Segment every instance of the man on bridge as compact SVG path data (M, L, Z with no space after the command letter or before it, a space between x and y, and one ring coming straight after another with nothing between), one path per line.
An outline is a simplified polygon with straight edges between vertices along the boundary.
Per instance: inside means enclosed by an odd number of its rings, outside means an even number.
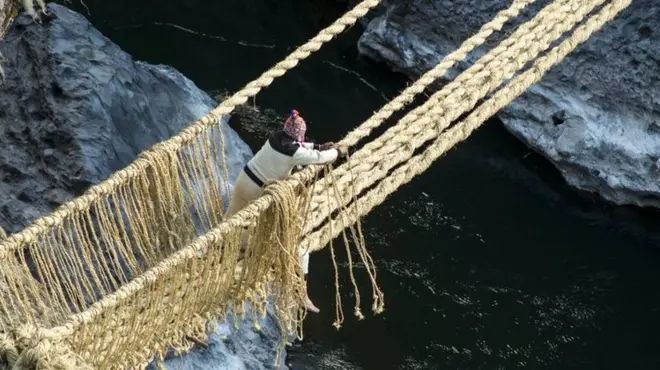
M282 180L291 174L292 169L299 165L322 164L328 163L346 155L348 149L344 147L336 147L331 141L320 145L304 141L306 130L306 123L296 110L292 110L282 129L272 134L257 153L246 165L238 176L224 219L238 212L250 202L260 196L263 185L269 181ZM306 279L308 273L309 253L303 252L301 256L301 265ZM307 294L306 299L306 308L314 313L319 311Z

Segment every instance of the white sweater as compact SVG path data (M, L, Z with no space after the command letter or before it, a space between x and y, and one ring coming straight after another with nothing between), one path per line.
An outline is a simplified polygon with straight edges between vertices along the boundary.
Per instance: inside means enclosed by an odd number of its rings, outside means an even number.
M336 159L338 155L337 149L320 150L320 146L312 143L303 142L301 146L292 138L281 131L273 134L251 160L247 164L244 169L246 175L256 183L261 188L266 181L281 180L285 178L290 174L292 169L297 165L322 164L330 162Z

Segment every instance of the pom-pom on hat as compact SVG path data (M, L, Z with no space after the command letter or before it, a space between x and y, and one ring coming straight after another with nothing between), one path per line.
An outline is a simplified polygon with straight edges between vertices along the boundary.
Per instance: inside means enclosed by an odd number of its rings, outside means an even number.
M284 132L288 135L295 139L301 144L304 140L306 129L306 123L304 119L300 115L298 111L293 108L284 125Z

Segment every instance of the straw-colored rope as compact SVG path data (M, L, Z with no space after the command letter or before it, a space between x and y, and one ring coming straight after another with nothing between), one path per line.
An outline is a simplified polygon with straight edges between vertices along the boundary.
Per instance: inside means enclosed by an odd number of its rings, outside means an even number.
M396 97L376 112L366 121L346 135L338 144L348 146L356 145L361 139L368 137L374 129L380 126L396 112L404 108L429 86L445 75L447 71L468 55L472 51L485 43L487 39L493 32L501 30L505 23L519 15L522 10L537 0L515 0L510 7L498 13L490 22L486 24L474 35L469 38L457 49L448 55L432 69L425 73ZM310 167L298 176L302 178L308 178L319 171L319 167ZM344 166L336 169L335 176L344 176L351 171ZM325 191L325 186L316 187L315 193L319 194ZM527 23L523 25L523 29L530 29L538 25ZM418 109L414 111L420 116L424 112ZM313 211L317 211L317 204ZM359 161L352 161L351 164Z
M315 228L339 206L345 206L351 199L351 195L356 194L386 176L389 169L412 155L415 149L431 138L435 137L454 120L473 107L477 101L496 89L504 80L510 77L523 65L565 32L573 27L580 19L604 0L597 2L586 2L581 5L576 1L558 1L545 8L535 17L520 28L499 46L484 56L455 80L433 96L423 105L409 113L379 138L371 142L353 156L352 160L340 170L333 171L331 176L319 181L314 188L316 193L322 193L312 198L312 209L316 210L311 222L306 223L305 234ZM371 263L366 251L360 244L356 242L359 255L372 281L374 302L372 308L376 313L383 310L383 299L375 281L375 266ZM356 304L355 311L356 316L362 317L359 305L359 293L355 287ZM323 248L325 244L306 245L305 249L313 251ZM328 183L336 195L330 198L326 196ZM343 320L343 314L339 310L335 326L339 326ZM350 254L347 250L349 258L349 272L353 281ZM340 184L336 178L337 173L344 175ZM353 168L345 169L349 164L357 164ZM360 240L356 236L356 232L352 230L355 240ZM319 204L327 207L319 211ZM383 150L373 151L379 145ZM342 208L340 215L348 214ZM353 176L353 172L357 172L361 176ZM351 180L344 181L350 174ZM331 229L326 231L335 236ZM337 292L337 301L341 300ZM348 243L344 234L345 245ZM424 134L420 140L420 132Z
M568 1L559 1L547 7L528 23L533 25L558 23L551 27L522 27L510 37L516 42L505 42L483 57L451 83L435 94L422 106L406 115L397 125L366 146L367 155L361 150L354 155L362 160L348 162L360 164L351 170L361 174L339 184L334 176L338 171L333 171L333 176L318 181L325 186L331 181L336 195L332 199L318 195L312 198L313 207L325 201L326 209L316 213L305 229L305 234L324 221L338 206L342 207L339 214L344 218L349 214L360 213L358 209L346 209L345 207L353 196L386 176L389 170L413 155L414 151L430 139L436 137L454 120L474 107L477 101L496 89L504 81L512 76L516 71L577 23L587 14L605 0L588 2ZM382 295L372 278L374 304L372 308L376 313L383 310ZM363 257L362 261L370 277L375 276L375 266L371 265L368 258ZM302 248L314 251L322 248L327 244L307 243ZM369 147L380 142L385 150L373 151ZM326 234L336 236L330 224L323 230ZM356 299L356 315L360 317L359 299ZM338 315L336 325L341 324L343 315ZM398 130L404 134L392 135L391 132ZM462 85L473 88L466 92ZM353 225L342 220L342 224ZM343 195L336 190L343 189ZM485 72L479 74L475 70ZM420 119L420 111L423 115Z
M301 249L319 250L341 232L345 243L351 281L355 292L355 315L362 319L360 294L353 272L353 256L345 229L349 227L356 251L372 283L373 312L383 311L383 295L377 287L375 266L364 245L359 219L394 191L427 168L440 155L467 136L495 112L515 98L591 34L628 5L631 0L613 0L590 19L587 15L607 0L556 0L432 97L375 140L358 150L346 164L328 171L322 180L314 180L319 171L311 167L284 181L268 184L259 198L227 220L220 220L228 184L222 133L214 118L202 119L174 139L143 153L135 164L136 174L122 173L57 211L60 218L43 217L29 231L10 236L0 248L4 268L0 272L0 328L5 334L0 337L0 361L28 368L109 368L142 367L156 355L161 358L171 346L182 352L206 338L206 323L233 313L243 317L246 302L252 306L256 327L258 315L264 316L268 297L272 297L277 320L284 333L303 335L305 285L298 257ZM486 37L531 2L520 0L504 11L415 85L350 134L341 143L353 145L414 98L472 48L482 44ZM535 61L532 67L497 91L499 87L583 18L589 18L566 41ZM262 82L248 85L241 96L252 96L279 75L265 73ZM283 73L307 55L302 54L277 68ZM478 106L465 120L445 131L453 121ZM336 327L340 326L344 316L338 300ZM213 110L233 109L238 100ZM432 139L432 144L417 155L413 153ZM493 96L479 106L477 101L494 92ZM339 211L321 226L334 209ZM357 195L373 185L365 195ZM301 186L313 180L310 187Z
M473 36L468 39L455 51L446 56L436 67L426 73L394 99L357 128L350 132L339 144L344 145L354 145L362 138L367 136L395 112L406 106L429 85L445 74L447 70L463 59L470 51L483 44L490 35L496 30L500 30L508 20L518 15L520 11L534 1L528 0L519 0L513 2L509 8L498 13L491 22L487 23ZM330 176L315 184L312 191L316 195L312 200L312 207L315 216L325 211L325 216L329 216L329 208L336 209L338 203L345 204L349 201L346 195L357 193L360 189L352 183L341 191L335 186L328 187L326 180L331 179L333 185L339 183L334 176L348 175L353 176L352 168L347 170L342 166L337 170L332 171ZM380 291L375 280L375 267L364 245L360 226L356 229L350 229L359 256L372 283L373 312L379 313L383 311L384 305L383 295ZM346 233L342 230L348 261L350 277L354 288L354 294L356 298L354 313L358 318L363 318L360 307L360 294L355 282L348 239ZM341 300L338 289L338 280L335 276L337 311L335 325L338 329L343 321L343 313L341 309ZM322 223L324 217L314 217L310 223L307 219L305 233ZM317 198L327 199L327 203L333 206L320 210L319 203L325 204ZM335 274L337 274L334 247L330 245ZM398 126L407 124L411 121L406 119L410 117L409 113ZM333 197L327 196L329 188L335 192ZM355 153L358 158L365 158L362 152ZM315 173L319 169L312 167L307 171ZM423 113L418 109L414 111L418 116ZM347 163L357 163L354 158ZM532 28L524 24L524 30ZM316 246L312 251L324 246Z
M306 233L320 225L337 207L337 200L344 205L349 201L354 191L359 193L386 175L388 170L409 158L415 150L431 139L437 136L457 118L474 107L478 101L496 89L502 81L512 76L523 65L534 58L597 6L606 0L582 1L558 0L542 9L534 18L519 28L506 40L481 58L473 65L420 106L409 113L377 139L370 142L353 155L353 160L335 169L333 179L325 178L318 182L311 205L313 214ZM323 194L329 185L344 190L341 195L328 202ZM353 177L350 172L365 174L377 168L380 176L358 176L350 187Z
M18 2L13 0L0 0L0 39L3 37L9 26L14 17L16 16L18 7Z
M296 222L298 205L294 187L282 181L271 185L264 190L278 199L250 229L251 237L242 261L242 268L238 276L234 275L240 256L242 228L220 227L196 240L193 244L183 249L112 294L97 302L85 312L72 316L64 326L44 331L42 335L52 341L66 340L76 353L84 353L83 357L98 367L109 368L140 367L149 361L154 351L161 357L175 338L204 335L204 321L200 318L225 317L232 308L235 313L244 314L242 307L245 300L250 301L260 313L265 314L266 297L273 296L277 319L287 332L293 332L300 327L305 312L303 307L305 289L297 254L301 236L300 223ZM173 343L178 348L187 348L191 343L184 341ZM204 258L200 258L198 252L205 250ZM145 348L144 343L151 343Z
M510 77L523 65L565 32L570 29L585 15L599 4L599 2L589 2L579 5L577 1L557 1L544 9L535 17L514 33L499 46L484 56L449 85L435 94L423 105L402 118L397 125L356 153L348 164L359 163L356 167L348 170L349 174L344 176L340 184L334 175L345 172L334 170L332 176L320 180L321 186L315 186L315 190L322 189L331 184L335 194L332 198L326 197L322 194L312 197L312 204L316 211L306 225L305 234L323 222L339 205L342 218L350 212L359 213L356 209L348 210L344 208L354 196L383 178L391 168L410 157L416 149L428 140L436 136L454 120L473 107L477 101L496 89L505 80ZM382 294L376 285L375 276L375 267L363 246L358 241L357 249L367 273L371 279L373 290L373 312L382 312L384 304ZM362 318L359 293L355 287L355 315ZM313 251L323 248L326 244L307 244L303 248ZM335 326L339 327L343 319L343 314L339 310ZM349 257L349 273L354 280L349 251L346 250ZM331 228L326 228L324 232L337 236ZM373 151L371 148L379 144L383 150ZM352 228L354 240L360 240ZM322 210L318 211L319 204L327 206ZM353 177L353 172L357 172L361 175ZM352 177L349 181L344 181L348 175ZM343 234L346 246L348 245L345 234ZM338 291L335 298L340 302ZM355 161L356 156L362 160Z
M404 164L385 177L384 180L348 207L347 215L352 219L346 223L344 216L334 218L319 230L309 235L303 240L302 247L310 249L314 246L327 244L330 240L338 235L338 231L356 222L380 204L392 193L429 168L431 164L455 145L464 140L474 131L500 110L527 90L530 86L539 81L550 68L559 63L571 52L592 35L615 17L623 10L629 6L632 0L612 0L612 2L604 6L600 12L590 18L573 32L571 36L544 56L537 59L531 67L511 81L507 86L500 90L476 109L464 120L440 136L420 154L413 156Z

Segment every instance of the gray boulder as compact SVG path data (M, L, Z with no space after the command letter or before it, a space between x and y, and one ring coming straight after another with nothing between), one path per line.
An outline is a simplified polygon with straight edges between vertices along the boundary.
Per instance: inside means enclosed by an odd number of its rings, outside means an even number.
M144 149L175 134L214 107L217 103L183 75L170 67L137 62L93 27L84 17L59 5L49 4L50 17L38 25L25 15L19 16L0 45L0 52L5 58L6 79L0 87L0 225L10 232L18 232L36 218L46 214L129 163ZM272 369L274 361L274 349L281 336L273 316L270 312L262 322L260 333L253 332L251 320L238 321L239 330L229 331L230 324L217 324L217 335L211 336L208 348L196 348L181 357L169 359L165 366L174 363L188 369ZM242 167L252 155L251 148L223 121L226 146L225 151L230 169L230 181L234 181Z
M583 190L596 193L612 203L660 207L660 78L660 3L654 0L634 0L631 6L571 54L559 65L550 70L542 80L497 115L511 133L552 162L570 185ZM411 76L417 76L428 70L487 22L499 11L509 6L512 1L496 0L457 0L451 1L429 0L388 0L370 19L358 45L361 54L390 66ZM482 47L468 61L449 73L450 77L463 70L484 51ZM540 1L523 14L526 20L550 0Z
M182 356L176 356L170 353L161 364L164 368L174 370L254 370L279 369L284 370L289 368L285 365L286 353L284 349L280 358L279 366L275 366L275 350L280 343L280 332L271 306L269 306L266 317L259 320L260 329L256 330L250 318L252 314L250 308L246 306L246 319L235 322L231 315L228 323L216 323L215 332L209 336L206 348L197 346ZM148 366L146 370L156 370L159 366L154 362Z
M48 5L52 17L41 26L35 23L26 15L19 16L0 45L0 51L5 57L6 79L0 87L0 225L9 232L19 231L37 217L46 213L130 163L144 149L175 134L211 109L217 103L172 67L136 62L97 30L82 16L56 4ZM225 122L223 128L227 144L226 151L232 181L252 154L249 148Z

